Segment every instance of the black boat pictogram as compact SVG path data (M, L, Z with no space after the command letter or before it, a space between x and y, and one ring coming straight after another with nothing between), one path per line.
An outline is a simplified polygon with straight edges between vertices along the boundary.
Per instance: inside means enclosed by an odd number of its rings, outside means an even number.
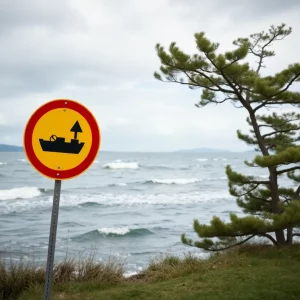
M79 141L77 137L78 132L82 132L82 130L78 121L76 121L70 131L75 133L74 134L74 139L71 139L71 142L65 142L65 138L63 137L58 137L55 135L51 135L50 139L48 140L39 139L42 150L46 152L54 152L72 154L79 154L85 143L83 142L79 143Z

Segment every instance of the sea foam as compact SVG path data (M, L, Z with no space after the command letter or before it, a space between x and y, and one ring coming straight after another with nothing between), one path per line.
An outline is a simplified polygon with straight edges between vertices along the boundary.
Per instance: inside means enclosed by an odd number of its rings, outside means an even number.
M209 160L206 158L198 158L197 161L203 162Z
M18 161L25 163L29 162L25 159L18 159Z
M138 162L126 162L116 161L114 162L108 163L103 166L106 169L138 169L139 167L139 166Z
M125 235L130 232L130 228L128 227L107 227L103 228L97 230L99 231L97 232L102 233L106 235L112 234L119 235Z
M0 190L0 200L5 200L24 199L28 199L40 196L43 193L36 187L18 187L20 188L15 188L4 190Z
M201 179L193 178L179 178L177 179L153 179L146 182L147 183L159 184L163 184L172 185L170 184L179 185L183 185L195 183L203 181Z
M72 209L80 209L83 207L94 207L99 205L105 207L140 207L161 205L166 206L174 205L178 206L182 206L204 202L215 202L226 201L234 199L228 192L227 190L222 191L197 191L190 193L162 194L151 194L137 193L133 198L131 194L127 193L117 194L110 193L88 194L61 194L60 208L69 210ZM47 198L41 199L37 197L29 199L21 199L15 200L12 202L0 201L0 210L2 213L21 212L31 210L42 210L52 208L52 196L48 196ZM16 192L12 195L4 194L0 189L0 199L4 200L14 199L18 196ZM33 188L27 196L37 196L44 193L37 189ZM26 197L24 193L18 192L20 197L22 194L24 198Z

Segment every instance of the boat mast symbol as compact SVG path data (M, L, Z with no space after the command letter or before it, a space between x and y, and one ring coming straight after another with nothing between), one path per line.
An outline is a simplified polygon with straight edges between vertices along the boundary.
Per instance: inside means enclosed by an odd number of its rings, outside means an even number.
M82 132L82 130L78 121L76 121L76 122L73 126L70 131L73 132L74 132L74 139L77 140L77 136L78 132Z
M78 133L82 133L83 132L80 125L78 121L77 120L71 129L70 132L74 132L74 139L71 139L71 142L65 142L65 137L57 137L55 134L51 135L49 140L44 140L40 138L39 140L43 151L48 152L66 153L69 154L79 154L85 143L81 142L80 144L77 138Z

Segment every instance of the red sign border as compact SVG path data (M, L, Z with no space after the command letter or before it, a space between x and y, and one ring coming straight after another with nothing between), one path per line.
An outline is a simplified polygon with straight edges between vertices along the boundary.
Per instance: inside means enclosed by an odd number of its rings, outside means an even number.
M50 101L40 107L33 113L29 119L25 128L23 142L25 153L29 161L36 170L47 177L57 180L64 180L73 178L81 174L88 169L93 162L99 152L101 140L100 129L96 120L93 114L83 105L76 101L69 99L56 99L51 101ZM35 154L32 144L32 135L35 127L40 118L45 114L50 111L59 108L64 108L71 109L76 111L80 114L86 119L90 126L92 134L92 143L91 148L89 153L83 162L75 167L71 169L67 170L55 170L48 167L41 163Z

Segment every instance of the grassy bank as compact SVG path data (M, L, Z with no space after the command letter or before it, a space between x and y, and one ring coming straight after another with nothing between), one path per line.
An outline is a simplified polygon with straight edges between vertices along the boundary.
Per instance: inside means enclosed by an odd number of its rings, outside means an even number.
M121 276L119 265L111 265L106 270L102 269L100 273L91 271L87 277L75 278L68 276L63 280L56 280L53 288L52 299L66 299L70 300L81 299L87 300L94 299L200 299L285 299L300 299L300 287L299 283L300 273L300 244L279 249L264 246L244 246L232 251L216 255L207 260L197 259L187 255L185 259L179 259L175 257L162 257L152 264L143 273L128 279ZM42 299L44 285L40 282L32 285L18 298L22 300L33 300Z

